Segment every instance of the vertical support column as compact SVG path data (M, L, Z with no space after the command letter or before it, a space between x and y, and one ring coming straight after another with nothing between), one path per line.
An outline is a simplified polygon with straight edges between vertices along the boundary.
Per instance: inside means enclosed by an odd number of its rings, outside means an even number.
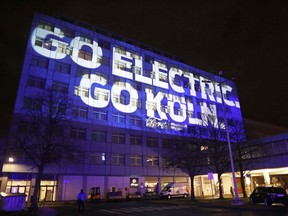
M266 170L264 170L263 173L264 178L265 186L269 186L271 182L270 175L269 177L269 172Z
M8 175L6 175L2 177L1 180L1 187L0 192L6 192L7 185L8 179Z

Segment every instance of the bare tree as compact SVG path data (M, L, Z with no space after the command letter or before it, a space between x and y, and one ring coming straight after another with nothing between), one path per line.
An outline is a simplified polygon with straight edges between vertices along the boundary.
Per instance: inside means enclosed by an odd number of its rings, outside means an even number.
M217 174L218 181L219 185L218 184L219 192L219 199L224 199L223 195L222 180L221 176L228 171L230 167L229 156L228 148L227 144L223 139L223 134L221 130L220 129L209 126L210 127L206 128L209 139L206 139L206 145L208 149L208 153L209 163L208 169ZM219 138L222 137L222 139Z
M56 92L51 89L48 89L33 98L33 106L29 106L26 113L18 116L18 123L26 121L30 127L28 132L27 128L18 130L15 134L16 141L16 145L20 147L32 164L37 170L35 185L30 208L31 211L35 211L39 208L37 204L40 188L40 184L45 168L53 164L58 164L62 161L73 159L73 152L78 151L77 146L72 142L68 142L65 129L67 127L69 120L69 115L67 115L69 104L69 99L67 95Z
M223 119L216 116L216 107L211 106L211 111L206 110L206 112L202 114L203 126L201 129L201 136L204 141L207 148L208 156L208 160L209 166L207 166L208 169L217 174L218 181L219 185L218 184L219 192L219 200L224 198L223 194L222 181L221 176L225 173L230 169L229 154L228 146L226 140L227 136L226 135L226 130L225 125ZM223 110L219 109L218 114Z
M243 124L242 122L236 120L232 120L228 122L230 131L231 142L233 147L233 155L234 161L235 163L238 168L240 174L240 178L241 186L243 194L243 198L247 198L247 194L245 186L245 176L249 167L249 160L248 160L250 157L252 152L252 148L248 145L248 143L246 139L246 135Z
M172 148L167 150L164 154L165 163L163 164L164 169L177 168L188 174L190 178L191 186L190 184L191 190L191 201L196 201L195 197L194 186L194 177L200 174L203 168L207 163L207 159L205 155L205 149L203 149L200 138L197 138L199 135L197 131L198 130L194 130L192 134L190 132L190 136L183 138L179 142L173 143Z

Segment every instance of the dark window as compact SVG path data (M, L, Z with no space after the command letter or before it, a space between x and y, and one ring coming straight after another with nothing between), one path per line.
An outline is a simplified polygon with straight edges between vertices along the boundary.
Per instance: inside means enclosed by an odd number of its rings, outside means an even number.
M42 57L34 56L33 56L31 60L31 65L43 68L48 68L48 63L49 63L48 59Z
M70 70L71 66L68 64L61 62L56 61L54 69L55 71L67 74L70 74Z

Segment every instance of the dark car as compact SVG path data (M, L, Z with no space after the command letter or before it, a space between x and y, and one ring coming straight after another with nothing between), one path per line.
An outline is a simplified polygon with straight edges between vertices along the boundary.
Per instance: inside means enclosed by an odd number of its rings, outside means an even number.
M285 205L283 206L287 206L288 204L288 196L284 188L278 187L256 187L250 196L250 200L251 204L262 203L267 206L270 206L275 203L279 203Z

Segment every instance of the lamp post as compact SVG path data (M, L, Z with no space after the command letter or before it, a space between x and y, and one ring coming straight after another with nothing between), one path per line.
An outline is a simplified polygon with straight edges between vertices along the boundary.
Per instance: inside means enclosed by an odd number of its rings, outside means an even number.
M220 72L218 73L220 77L219 86L220 90L221 102L223 112L224 124L226 132L227 141L229 153L229 157L231 165L231 170L233 181L235 195L233 200L232 205L243 205L244 203L243 201L239 200L239 196L238 193L236 180L235 173L234 163L233 158L233 154L230 141L230 137L228 125L227 119L226 112L224 104L224 98L222 88L222 79L221 81L222 75L222 71L218 71ZM206 82L212 82L210 81L203 81Z
M233 180L234 190L235 195L233 200L232 205L240 205L244 204L243 202L239 200L239 197L237 188L237 184L235 174L234 162L233 158L233 154L231 146L229 130L228 125L227 119L226 112L224 104L224 98L222 88L222 82L221 78L222 74L222 71L219 71L220 79L219 85L220 89L221 101L223 113L225 129L226 129L227 143L228 145L229 155L231 166L231 171Z

